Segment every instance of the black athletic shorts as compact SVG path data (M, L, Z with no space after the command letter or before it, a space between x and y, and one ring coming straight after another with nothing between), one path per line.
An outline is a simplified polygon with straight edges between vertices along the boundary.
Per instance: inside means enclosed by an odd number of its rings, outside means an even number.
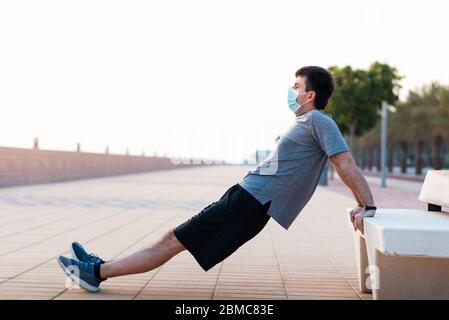
M258 234L265 226L270 218L267 214L271 201L263 205L242 187L238 184L236 184L228 189L218 201L214 202L206 207L199 213L175 228L174 233L177 238L193 256L202 268L207 271L218 263L222 261L236 251L238 248Z

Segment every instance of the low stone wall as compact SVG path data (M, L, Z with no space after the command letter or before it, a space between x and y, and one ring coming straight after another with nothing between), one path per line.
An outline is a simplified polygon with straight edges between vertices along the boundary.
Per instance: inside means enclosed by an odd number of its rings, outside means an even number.
M56 182L80 179L136 173L160 170L175 169L187 167L199 166L200 164L181 163L164 157L154 157L123 155L117 155L105 153L96 153L42 150L37 148L31 149L27 149L0 147L0 188L21 185Z

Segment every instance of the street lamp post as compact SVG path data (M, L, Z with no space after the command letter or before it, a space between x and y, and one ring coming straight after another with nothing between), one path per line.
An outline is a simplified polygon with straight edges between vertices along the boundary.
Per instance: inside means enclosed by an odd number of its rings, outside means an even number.
M381 187L385 188L386 186L386 174L387 168L386 170L387 148L387 141L388 109L388 104L386 101L382 101L381 120Z
M381 187L386 188L387 164L387 147L388 127L388 112L390 111L394 113L398 110L395 107L388 104L387 101L382 101L381 120Z
M326 163L323 170L319 180L319 185L323 186L327 186L328 184L328 162L326 162Z

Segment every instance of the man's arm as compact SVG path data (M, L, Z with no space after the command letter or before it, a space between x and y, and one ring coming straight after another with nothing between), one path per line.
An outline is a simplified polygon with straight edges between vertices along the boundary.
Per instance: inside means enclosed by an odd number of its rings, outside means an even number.
M364 234L363 222L363 218L374 216L375 212L374 210L365 211L362 207L366 205L374 206L374 200L368 184L366 180L358 168L350 152L341 152L329 158L330 162L334 165L338 174L344 183L349 187L357 201L360 208L355 209L351 211L351 220L354 226L355 230L359 229Z

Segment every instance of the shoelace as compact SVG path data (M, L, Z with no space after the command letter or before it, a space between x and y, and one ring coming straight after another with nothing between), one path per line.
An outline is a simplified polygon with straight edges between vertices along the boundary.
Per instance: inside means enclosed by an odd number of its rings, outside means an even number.
M90 267L91 264L86 262L80 262L79 261L78 266L80 269L81 270L85 272L89 273L91 272Z
M104 260L100 259L102 258L98 258L100 257L94 254L90 253L90 257L96 259L94 260L99 263Z

